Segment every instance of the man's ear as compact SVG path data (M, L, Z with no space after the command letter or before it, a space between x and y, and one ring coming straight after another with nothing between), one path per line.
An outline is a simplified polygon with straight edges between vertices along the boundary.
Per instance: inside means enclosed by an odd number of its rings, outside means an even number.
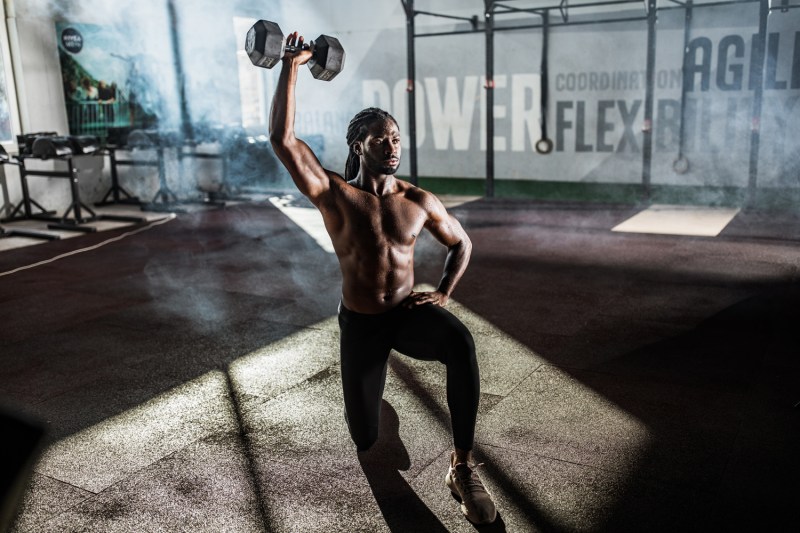
M352 148L353 152L358 156L362 155L362 150L361 143L357 141L353 143Z

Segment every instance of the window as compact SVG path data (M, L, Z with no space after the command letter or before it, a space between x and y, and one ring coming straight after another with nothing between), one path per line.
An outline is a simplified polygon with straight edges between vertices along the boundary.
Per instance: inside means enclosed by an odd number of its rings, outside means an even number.
M237 38L237 53L242 121L242 127L262 129L267 124L269 105L267 95L271 95L274 89L273 72L262 68L255 68L244 50L244 43L247 32L257 20L250 18L234 17L234 31Z
M1 22L0 27L0 143L9 152L16 149L16 136L20 131L19 117L9 43L9 38L5 24ZM6 16L3 4L0 2L0 14L2 21L6 22Z

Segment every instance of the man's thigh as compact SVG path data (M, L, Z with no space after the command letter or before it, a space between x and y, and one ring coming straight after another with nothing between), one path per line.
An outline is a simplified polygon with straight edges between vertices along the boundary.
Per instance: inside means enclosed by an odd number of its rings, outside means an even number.
M469 331L459 319L442 307L430 304L426 304L403 311L398 320L393 347L399 352L417 359L430 360L436 360L446 363L449 356L454 353L474 350L473 340Z

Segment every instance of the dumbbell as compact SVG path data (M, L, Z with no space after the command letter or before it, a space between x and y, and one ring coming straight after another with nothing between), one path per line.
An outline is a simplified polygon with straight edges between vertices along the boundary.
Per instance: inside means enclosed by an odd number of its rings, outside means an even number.
M245 50L251 61L256 66L271 69L281 60L286 52L296 52L299 48L291 45L287 45L284 34L276 23L265 20L259 20L248 31L246 39ZM345 52L338 39L325 35L321 35L310 45L305 43L302 49L313 49L313 54L308 64L313 77L325 81L330 81L344 68Z
M43 159L57 158L61 159L70 157L76 155L90 155L100 150L101 146L99 138L95 136L88 135L66 136L56 136L46 135L37 137L33 143L31 152L33 156Z
M44 160L52 158L56 158L61 159L70 157L75 153L69 137L65 136L48 136L37 137L32 145L31 151L33 156Z

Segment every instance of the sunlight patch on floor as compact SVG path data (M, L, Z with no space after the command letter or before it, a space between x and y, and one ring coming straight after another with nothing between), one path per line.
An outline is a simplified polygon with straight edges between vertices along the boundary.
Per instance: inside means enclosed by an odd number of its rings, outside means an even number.
M739 208L729 208L694 206L666 205L653 205L612 228L613 232L660 234L713 237L719 235L730 222L739 212Z
M238 407L244 411L237 414L237 398L251 401L257 398L267 401L327 369L338 365L338 334L331 327L334 316L284 338L261 347L235 360L224 370L214 370L165 392L133 408L95 424L52 444L44 453L35 469L38 473L95 493L99 493L198 440L222 432L238 432L240 417L247 418L249 410L245 404ZM611 418L623 431L616 446L626 450L624 457L603 462L602 467L616 471L607 475L619 482L637 469L636 460L650 444L649 429L640 420L560 369L550 366L529 348L522 346L497 327L457 302L453 302L452 310L469 326L476 338L487 392L491 390L493 381L504 382L510 389L495 392L504 396L500 415L502 431L525 432L530 422L530 388L537 389L533 397L549 398L553 408L571 396L580 395L581 412L603 413L596 419L599 425ZM443 369L429 363L406 360L418 383L434 391L441 388L444 382ZM600 434L607 435L604 427L593 428ZM247 430L254 431L257 426L246 423ZM572 390L568 395L562 391L565 387ZM318 438L325 440L329 435L320 434ZM416 289L431 289L424 284ZM530 372L547 367L545 372Z
M321 215L317 209L308 207L300 207L292 204L294 199L290 194L282 197L271 197L270 202L302 229L325 251L329 253L334 253L333 245L324 225Z
M43 454L34 471L86 490L97 493L143 468L209 434L237 429L235 413L232 406L226 376L220 371L212 371L172 389L142 404L78 432L52 444Z

